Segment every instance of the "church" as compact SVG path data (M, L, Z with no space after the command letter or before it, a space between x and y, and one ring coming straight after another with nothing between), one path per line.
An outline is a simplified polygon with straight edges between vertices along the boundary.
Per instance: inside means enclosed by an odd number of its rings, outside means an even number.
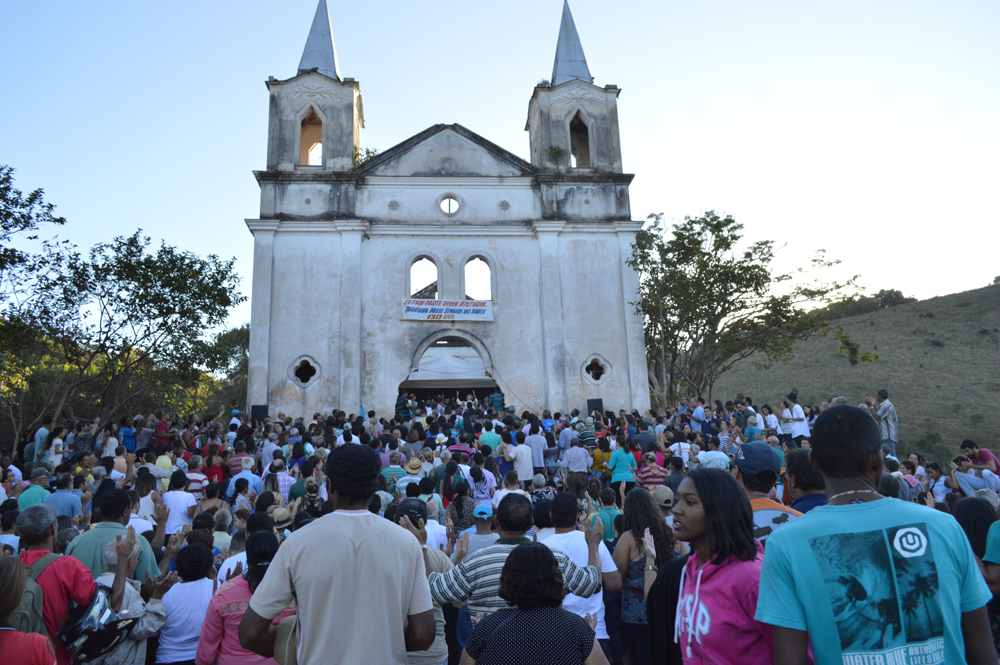
M649 408L649 394L642 318L634 309L639 276L626 264L640 222L631 220L629 186L634 176L623 172L618 119L618 86L594 84L568 4L564 4L551 80L535 84L527 107L528 161L459 124L436 124L374 156L360 154L360 133L365 124L360 81L341 75L326 0L320 0L295 77L267 80L269 115L266 169L254 172L261 191L259 218L244 220L254 237L248 399L253 411L308 416L316 412L375 410L381 417L392 414L400 387L419 396L503 393L506 406L537 411Z

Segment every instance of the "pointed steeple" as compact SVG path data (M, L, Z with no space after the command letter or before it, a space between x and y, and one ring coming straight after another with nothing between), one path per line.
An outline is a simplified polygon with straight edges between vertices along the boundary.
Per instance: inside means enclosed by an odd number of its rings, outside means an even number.
M308 38L298 67L299 71L315 69L320 73L332 78L341 80L337 55L332 33L331 24L326 0L319 0Z
M593 78L590 74L584 53L567 0L564 0L562 16L553 70L550 85L555 86L574 79L579 79L592 84Z

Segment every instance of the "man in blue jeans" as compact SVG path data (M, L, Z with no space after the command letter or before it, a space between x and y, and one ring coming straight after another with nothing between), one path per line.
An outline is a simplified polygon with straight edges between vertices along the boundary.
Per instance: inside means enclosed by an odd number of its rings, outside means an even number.
M878 389L877 398L866 397L865 402L868 412L878 423L882 443L890 446L891 456L896 457L896 444L898 440L898 419L894 406L888 399L888 391L884 389Z

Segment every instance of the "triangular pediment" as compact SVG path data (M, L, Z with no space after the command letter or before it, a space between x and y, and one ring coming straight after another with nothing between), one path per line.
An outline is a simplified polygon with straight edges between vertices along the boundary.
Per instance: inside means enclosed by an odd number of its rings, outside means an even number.
M479 135L458 124L438 124L383 152L357 168L359 172L373 176L402 176L425 177L434 176L457 177L507 177L530 176L538 171L534 166Z

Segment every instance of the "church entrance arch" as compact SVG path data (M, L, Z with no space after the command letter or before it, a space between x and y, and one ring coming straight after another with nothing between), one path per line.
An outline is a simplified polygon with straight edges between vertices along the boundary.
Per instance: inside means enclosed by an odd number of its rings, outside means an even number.
M442 395L453 399L457 390L461 399L474 392L480 399L493 392L498 387L492 377L493 362L488 349L479 338L465 331L450 329L435 332L423 339L417 346L411 358L408 377L398 386L422 400Z

